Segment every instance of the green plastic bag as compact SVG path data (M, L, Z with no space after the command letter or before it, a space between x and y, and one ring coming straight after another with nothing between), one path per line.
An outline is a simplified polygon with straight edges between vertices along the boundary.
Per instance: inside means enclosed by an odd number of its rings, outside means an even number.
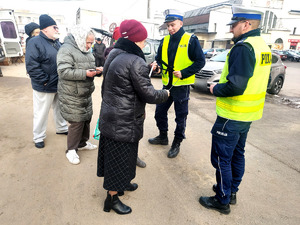
M99 140L100 136L100 131L98 126L99 122L99 117L95 128L94 135L93 134L94 139Z

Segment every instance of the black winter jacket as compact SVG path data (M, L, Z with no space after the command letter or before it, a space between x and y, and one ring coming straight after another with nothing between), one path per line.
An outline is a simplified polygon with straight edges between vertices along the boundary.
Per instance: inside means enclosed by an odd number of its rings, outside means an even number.
M102 101L100 114L99 127L102 135L117 141L124 142L138 142L143 136L143 126L145 118L145 103L159 104L167 100L168 96L167 91L163 90L155 90L151 83L149 76L150 69L145 60L142 50L134 43L126 39L122 38L119 39L114 48L109 54L104 66L103 76L104 76L102 87Z
M57 92L57 87L58 79L56 59L58 50L61 45L58 40L54 41L50 39L41 31L39 35L31 39L28 43L26 50L25 60L26 62L26 69L31 79L32 87L35 90L41 92L53 93Z

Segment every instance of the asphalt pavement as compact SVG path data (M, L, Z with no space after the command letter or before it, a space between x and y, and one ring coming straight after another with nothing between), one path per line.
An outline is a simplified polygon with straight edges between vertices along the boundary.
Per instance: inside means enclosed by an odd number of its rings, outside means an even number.
M102 187L103 179L96 176L96 168L97 150L79 153L81 161L80 165L71 165L65 157L66 137L55 134L52 114L50 112L44 150L35 148L32 139L32 91L30 81L25 72L24 64L15 64L10 66L1 67L5 77L0 77L0 153L0 224L8 225L31 224L81 224L86 225L107 224L160 225L243 224L300 225L300 163L299 139L300 129L299 108L275 99L298 97L292 80L287 82L282 90L282 95L274 96L267 96L263 118L252 124L246 145L246 170L237 197L237 204L231 207L231 212L228 216L202 207L198 201L200 195L213 195L212 186L215 182L215 172L210 163L211 129L216 117L215 110L215 99L212 95L192 90L191 92L186 134L187 138L183 141L179 155L174 159L166 158L170 146L152 146L146 140L158 134L154 118L155 105L147 105L144 129L144 137L139 144L139 155L147 164L146 169L138 168L134 181L140 185L135 192L127 192L120 200L132 207L133 212L129 215L121 216L113 212L107 213L103 212L103 203L107 193ZM101 100L100 94L102 78L95 78L96 91L93 93L94 113L91 124L91 134L98 118ZM171 106L169 114L169 137L171 143L175 125L174 110ZM151 78L155 88L161 88L161 79ZM287 70L299 72L298 65L294 64ZM290 81L293 90L288 91ZM92 143L97 144L97 140L91 139Z

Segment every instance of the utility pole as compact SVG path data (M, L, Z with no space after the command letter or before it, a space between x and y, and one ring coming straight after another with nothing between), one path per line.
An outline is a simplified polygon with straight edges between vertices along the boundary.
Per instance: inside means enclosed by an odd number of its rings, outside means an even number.
M147 19L150 19L150 0L147 0Z

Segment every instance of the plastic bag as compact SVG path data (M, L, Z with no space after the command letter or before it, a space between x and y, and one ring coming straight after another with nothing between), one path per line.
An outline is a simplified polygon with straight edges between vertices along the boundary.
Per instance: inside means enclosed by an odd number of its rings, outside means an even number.
M95 128L94 135L93 134L94 139L99 140L100 136L100 131L98 126L99 122L99 117Z

